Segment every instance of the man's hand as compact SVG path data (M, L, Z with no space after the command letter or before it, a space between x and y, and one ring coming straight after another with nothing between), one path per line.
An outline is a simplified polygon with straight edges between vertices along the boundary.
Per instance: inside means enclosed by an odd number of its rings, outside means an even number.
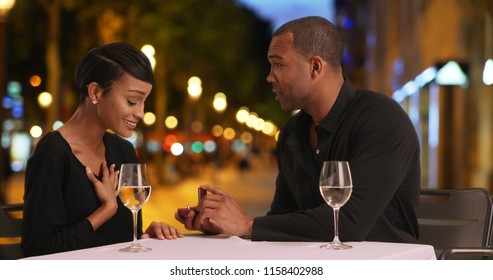
M193 225L199 225L202 230L209 232L229 234L245 238L250 238L253 224L253 217L246 214L236 200L232 196L220 189L209 185L201 185L200 187L208 192L208 193L201 201L198 206L199 214Z
M189 230L199 230L206 234L223 233L237 236L245 238L250 238L253 224L253 218L245 213L237 202L232 196L220 189L206 184L200 185L200 187L209 193L202 199L197 207L198 212L191 211L184 217L179 215L177 211L175 214L175 219L184 224L185 228Z

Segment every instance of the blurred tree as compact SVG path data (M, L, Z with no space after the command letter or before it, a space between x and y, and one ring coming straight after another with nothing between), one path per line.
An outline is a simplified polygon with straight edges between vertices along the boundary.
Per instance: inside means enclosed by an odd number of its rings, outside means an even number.
M228 105L224 118L233 122L237 107L247 106L261 116L282 125L289 114L280 110L265 79L269 69L266 54L271 34L271 27L269 23L257 17L253 11L237 4L235 0L213 0L209 1L195 0L166 1L158 0L39 0L35 1L21 1L12 15L15 19L15 29L12 35L12 68L17 68L11 75L24 76L28 73L38 73L48 81L42 87L54 95L53 110L45 115L37 105L35 97L42 90L38 89L27 99L31 110L26 117L35 120L42 118L50 124L56 119L66 120L78 104L77 92L73 87L73 71L79 58L91 48L100 44L123 40L138 46L151 43L156 50L156 84L147 106L152 109L158 118L154 129L162 136L164 117L169 114L181 115L187 99L187 81L190 76L199 76L203 82L203 94L198 105L207 130L217 118L211 104L215 93L221 91L227 95ZM45 61L39 58L44 55Z
M62 69L61 65L60 46L60 27L61 15L60 10L61 0L38 0L47 15L46 36L46 42L45 59L47 72L46 81L47 79L46 89L52 96L52 103L48 109L48 113L45 124L45 131L51 128L54 122L59 119L59 100L62 80L61 75Z
M215 0L211 1L189 0L174 1L144 0L38 0L38 5L34 2L20 2L12 16L16 16L11 50L14 56L11 67L19 65L30 68L34 67L50 80L50 76L60 77L62 83L72 83L73 70L78 60L89 49L100 44L120 40L125 40L139 46L148 43L153 45L157 51L157 73L161 67L165 67L165 80L158 78L158 83L164 82L167 101L164 101L166 110L176 111L185 102L187 81L190 76L197 75L203 79L204 94L202 98L209 107L214 94L218 91L225 92L232 107L246 105L273 120L277 123L281 123L286 119L286 115L272 109L270 105L278 107L265 80L269 67L266 56L271 31L269 23L258 18L251 10L237 5L234 0ZM58 63L53 52L57 52L60 57ZM46 62L40 60L40 54L46 57ZM45 88L58 87L46 84ZM57 42L59 50L55 51Z

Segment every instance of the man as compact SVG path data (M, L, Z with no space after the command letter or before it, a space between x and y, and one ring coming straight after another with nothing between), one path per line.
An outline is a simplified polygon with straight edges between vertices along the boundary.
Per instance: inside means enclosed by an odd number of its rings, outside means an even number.
M341 65L343 43L334 25L322 17L305 17L285 23L274 34L268 50L268 59L271 65L271 70L267 78L283 110L301 109L287 123L281 132L277 146L278 165L279 171L276 182L276 190L269 213L265 216L253 218L246 214L232 197L220 189L206 184L201 187L210 193L198 204L199 214L191 213L185 218L176 217L189 229L196 229L211 233L226 233L258 241L331 241L334 235L332 210L325 202L319 192L319 175L323 160L349 160L353 181L353 192L351 198L340 210L339 238L343 241L382 241L416 243L418 236L418 227L416 213L420 187L420 148L416 133L408 117L398 104L384 95L364 90L356 90L343 75Z

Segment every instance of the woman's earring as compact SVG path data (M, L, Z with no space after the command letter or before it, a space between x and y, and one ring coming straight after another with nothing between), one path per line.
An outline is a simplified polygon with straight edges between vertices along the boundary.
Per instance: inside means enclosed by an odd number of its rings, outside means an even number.
M95 104L93 105L97 104L97 100L92 100L92 104Z

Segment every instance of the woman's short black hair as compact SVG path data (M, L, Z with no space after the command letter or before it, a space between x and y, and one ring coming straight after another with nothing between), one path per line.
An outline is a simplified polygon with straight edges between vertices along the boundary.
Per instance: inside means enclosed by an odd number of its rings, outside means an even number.
M115 42L91 49L81 60L76 67L74 77L75 83L80 92L79 101L82 104L88 95L87 85L95 81L104 90L103 94L109 92L114 81L118 80L122 75L126 73L139 80L154 84L154 77L150 61L144 53L130 44L125 42Z

